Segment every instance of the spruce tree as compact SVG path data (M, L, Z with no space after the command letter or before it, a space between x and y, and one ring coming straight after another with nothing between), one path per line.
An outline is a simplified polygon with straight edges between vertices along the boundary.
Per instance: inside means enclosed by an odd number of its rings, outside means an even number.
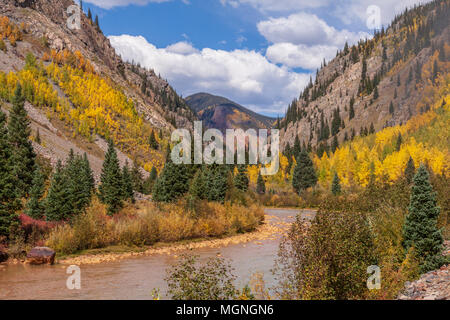
M133 183L131 174L129 168L127 160L126 163L123 167L122 170L122 188L123 199L127 201L127 200L131 200L134 204L135 199L134 198Z
M411 183L413 178L415 174L415 165L413 160L411 156L408 161L407 166L406 166L404 175L407 182L409 184Z
M223 203L225 201L225 197L229 186L228 183L229 170L227 166L221 165L211 165L206 172L205 181L206 179L207 196L207 200L217 202Z
M339 177L337 173L336 172L333 178L332 185L332 190L331 190L333 195L339 195L341 192L341 188L340 181Z
M67 181L70 197L70 204L72 207L72 215L77 215L84 211L85 208L90 204L92 191L92 180L90 168L88 162L86 165L85 159L79 155L75 155L73 150L70 151L64 171L67 176Z
M399 133L397 137L396 144L396 151L400 151L402 143L403 143L403 141L401 133Z
M296 135L293 149L293 154L296 159L298 159L298 157L301 151L301 147L300 142L298 135Z
M18 193L18 197L23 197L28 195L32 182L35 165L35 154L30 140L29 140L31 131L29 126L30 124L24 105L25 101L22 92L22 87L18 83L12 100L12 108L10 114L8 125L8 131L9 143L11 147L12 160L13 166L12 170L16 180L16 189Z
M73 207L71 201L71 193L69 182L61 161L59 160L53 173L48 193L44 203L45 207L45 214L47 221L55 221L68 220L72 215L73 211Z
M293 173L293 181L292 181L294 189L299 195L302 191L307 189L316 185L317 181L317 178L313 163L307 152L304 150L300 155L299 159Z
M131 171L131 178L134 192L135 191L141 193L143 192L143 178L139 167L136 161L133 162L133 167Z
M159 146L155 136L154 131L152 131L149 138L149 143L150 147L154 150L158 150Z
M389 112L390 114L394 114L394 106L392 101L391 100L389 107Z
M112 215L118 211L123 205L122 201L123 197L122 188L122 173L120 167L118 158L112 140L109 140L108 145L108 150L105 155L105 159L102 170L101 175L101 183L98 189L99 191L99 198L101 202L107 205L108 209L108 214Z
M333 154L339 146L339 144L337 136L334 136L333 139L331 147Z
M202 171L203 170L198 170L193 179L190 186L189 190L189 194L195 199L205 199L207 194L205 177Z
M156 181L158 177L156 168L153 166L151 171L148 177L143 183L142 188L142 192L147 195L149 195L152 193L152 189L155 181Z
M246 165L238 165L238 171L235 177L234 178L234 185L237 189L242 191L245 192L248 190L249 183L249 179Z
M17 195L15 188L15 180L12 171L13 164L11 154L11 148L8 141L8 135L6 125L6 116L0 109L0 236L9 237L12 225L17 223L17 216L14 211L19 207L19 202L16 195Z
M45 178L39 166L36 166L33 177L32 185L30 193L30 198L27 203L25 213L34 219L42 219L44 215L45 207L43 203L42 198L44 194L45 182Z
M187 170L186 165L183 164L177 165L172 162L170 156L167 157L165 166L160 175L156 181L154 185L152 194L155 201L160 202L171 202L175 201L184 195L188 190L189 186L188 184L189 178Z
M257 185L256 190L258 194L264 194L266 193L266 189L265 182L260 172L258 175L257 181Z
M437 205L436 194L433 190L429 180L429 174L425 166L421 165L418 170L417 174L414 176L412 189L409 208L408 209L409 213L406 218L403 228L403 247L407 250L413 247L420 264L420 268L423 273L439 268L445 263L446 259L442 256L443 246L443 237L441 231L437 226L437 220L439 216L440 210Z

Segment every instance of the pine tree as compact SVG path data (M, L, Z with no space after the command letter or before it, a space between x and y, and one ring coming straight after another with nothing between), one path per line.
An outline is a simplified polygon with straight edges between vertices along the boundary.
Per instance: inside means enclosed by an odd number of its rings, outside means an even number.
M401 133L399 133L396 141L396 151L400 151L402 143L403 143L403 141Z
M158 177L157 171L155 167L152 167L152 169L147 179L143 182L142 191L144 194L149 195L152 193L153 186Z
M128 201L126 200L130 200L134 203L135 199L134 198L133 183L131 174L129 168L128 161L126 161L126 162L122 169L122 190L123 200Z
M32 182L35 165L35 154L30 140L29 140L31 131L29 126L31 121L27 118L27 113L24 107L24 98L22 94L22 87L18 83L12 100L12 107L8 124L8 132L9 142L12 152L13 174L16 180L16 189L20 198L28 195Z
M355 116L355 112L354 110L353 103L350 104L349 115L349 120L353 119Z
M108 206L108 214L112 215L118 211L123 205L122 201L123 197L122 189L122 173L120 167L118 157L111 139L108 143L108 150L105 156L105 162L104 160L101 176L101 183L99 187L99 197L100 201Z
M339 146L339 144L337 136L334 136L333 139L331 147L333 154Z
M204 175L202 171L203 170L198 170L195 175L192 181L190 186L189 193L194 199L205 199L206 197L207 192L206 187L206 183Z
M68 220L72 215L73 205L72 207L69 182L61 161L59 160L53 173L48 193L44 203L45 209L45 214L47 221L55 221Z
M394 106L392 101L391 100L389 107L389 112L391 115L394 114Z
M25 213L29 216L35 219L42 219L44 215L45 206L44 205L42 199L45 189L44 191L45 178L39 166L36 166L33 177L32 186L30 192L30 198L27 203Z
M207 200L210 201L224 203L226 194L229 187L228 179L229 177L229 170L227 166L221 165L212 165L205 173L206 186L207 190Z
M154 150L158 150L159 146L155 136L154 131L152 131L149 138L149 143L150 147Z
M293 181L292 181L294 189L299 195L302 191L307 189L316 185L317 181L317 178L313 163L306 151L303 151L300 155L299 159L293 173Z
M6 126L6 116L0 109L0 236L9 237L10 235L11 227L18 222L15 211L19 206L19 202L16 195L17 195L15 188L15 180L12 171L13 164L11 155L12 151L8 141L8 134Z
M437 221L440 211L439 207L437 206L436 195L429 181L429 174L424 165L420 165L417 173L414 177L410 203L408 210L409 212L403 227L403 247L407 250L413 247L420 264L420 270L424 273L438 268L445 263L445 259L442 255L443 247L443 238L441 232L437 226Z
M408 161L407 165L405 169L405 173L404 173L407 183L409 184L411 183L413 178L415 174L415 165L413 160L411 156Z
M169 156L166 160L166 163L160 175L156 181L154 185L152 194L155 201L160 202L172 202L178 199L184 195L188 190L189 186L188 184L189 178L186 166L182 164L178 165L174 164Z
M249 179L246 165L238 165L238 171L235 177L234 178L234 186L239 190L246 192L248 189L249 183Z
M73 150L70 151L64 171L67 176L67 181L70 197L70 204L72 207L72 215L77 215L84 211L86 207L88 207L91 201L93 186L93 178L91 169L87 160L87 156L82 157L74 154Z
M333 178L332 185L332 194L335 195L335 196L340 194L341 192L341 188L340 181L339 177L337 173L336 172Z
M379 87L375 86L373 98L374 100L378 99L379 95L378 88Z
M256 192L259 194L264 194L266 193L266 189L265 182L261 174L261 173L258 174L257 183Z
M373 123L371 123L369 131L369 134L374 134L375 133L375 129Z
M300 141L298 135L296 135L293 149L293 154L296 159L297 159L299 155L301 152L301 148Z
M88 9L88 18L92 23L92 13L89 7Z
M99 23L99 19L97 14L95 17L95 22L94 23L97 29L99 30L100 28Z
M143 192L143 179L142 174L138 165L136 161L133 162L133 167L131 171L131 178L134 192L135 191L141 193Z

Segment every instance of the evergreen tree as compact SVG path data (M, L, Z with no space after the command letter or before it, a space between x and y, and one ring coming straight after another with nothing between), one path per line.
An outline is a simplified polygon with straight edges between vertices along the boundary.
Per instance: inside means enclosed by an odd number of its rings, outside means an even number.
M92 13L89 7L88 9L88 18L92 23Z
M369 131L369 134L374 134L375 133L375 129L373 123L371 123Z
M300 141L298 135L296 135L293 149L293 155L297 160L298 158L298 157L301 152L301 148Z
M47 221L56 221L67 220L71 217L72 213L73 207L71 203L71 199L70 188L66 173L62 165L62 162L59 160L56 167L52 177L48 193L44 203L45 207L45 214Z
M99 187L99 197L100 201L108 206L108 214L112 216L115 212L123 206L122 199L123 199L122 176L118 158L112 140L108 141L108 150L105 156L105 162L104 160L101 176L101 183Z
M235 177L234 178L234 186L239 190L246 192L248 189L249 183L249 179L246 165L238 165L238 171Z
M353 103L350 104L349 115L349 120L353 119L355 116L355 112L354 110Z
M339 143L336 135L335 137L334 135L331 147L333 154L339 146Z
M407 164L404 175L405 175L406 180L409 185L411 183L413 178L415 174L415 165L413 160L412 157L410 157Z
M396 151L400 151L401 147L403 141L401 133L399 133L396 141Z
M212 165L206 172L205 181L206 179L207 195L207 200L217 202L224 203L226 194L229 187L228 179L229 175L229 170L227 166L221 165Z
M184 195L188 190L189 186L188 184L189 178L186 166L182 164L178 165L175 164L171 161L170 156L166 159L166 163L160 175L156 181L153 188L153 200L160 202L172 202L178 199Z
M154 131L152 131L149 138L149 143L150 147L154 150L158 150L159 146L155 136Z
M84 211L86 207L88 207L91 201L93 186L93 179L92 172L86 158L75 154L71 149L64 170L64 171L67 176L67 181L70 197L70 204L72 207L72 215L77 215Z
M413 247L420 264L420 268L423 273L439 268L444 264L446 259L442 256L443 246L443 238L441 232L437 227L437 220L439 216L440 210L437 205L436 196L429 181L429 174L424 165L420 165L417 173L414 177L410 203L408 210L409 212L403 227L403 245L406 250Z
M391 100L389 107L389 112L390 114L394 114L394 106L392 101Z
M95 17L95 22L94 23L97 29L99 30L100 28L99 23L99 19L97 14Z
M332 190L331 190L333 195L339 195L341 192L341 188L340 181L339 177L337 173L336 172L333 178L332 185Z
M27 118L27 113L24 107L24 99L21 85L18 83L12 100L12 107L8 124L8 135L12 153L12 162L14 165L12 169L16 180L16 189L18 193L18 197L23 197L29 194L28 193L32 182L35 165L35 154L30 140L29 140L31 131L29 126L31 121Z
M207 194L205 177L204 176L202 170L198 170L195 175L191 183L190 189L189 190L189 194L195 199L205 199Z
M261 173L258 174L257 183L256 192L259 194L264 194L266 193L266 189L265 182L261 174Z
M148 177L143 183L142 188L142 192L147 195L150 195L152 192L153 187L154 183L157 179L158 178L157 171L155 167L152 167L152 169Z
M375 86L373 98L374 100L378 99L379 95L378 88L379 87Z
M308 189L307 188L315 186L317 182L317 178L313 163L306 151L303 151L300 155L296 166L294 170L293 177L293 186L295 191L299 194L304 190Z
M36 166L33 177L32 186L30 192L30 198L27 204L25 213L29 216L35 219L43 219L45 207L43 203L42 198L44 194L45 182L45 178L39 166Z
M133 188L134 191L142 193L143 191L143 178L139 167L136 161L133 162L133 167L131 171L131 176Z
M127 160L126 162L122 169L122 190L123 200L130 200L134 203L135 199L134 198L133 183L131 174L129 169L128 162Z
M6 116L0 109L0 236L9 237L12 225L17 224L17 216L14 211L19 207L19 202L16 195L17 195L15 188L15 181L12 170L13 166L11 154L11 148L8 141L8 134L6 126Z

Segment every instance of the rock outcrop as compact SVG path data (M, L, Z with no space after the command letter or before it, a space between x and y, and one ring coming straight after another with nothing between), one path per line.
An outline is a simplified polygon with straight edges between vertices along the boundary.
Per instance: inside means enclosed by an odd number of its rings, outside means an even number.
M50 265L54 264L56 253L51 249L47 247L35 247L28 253L26 263L34 265L48 264Z

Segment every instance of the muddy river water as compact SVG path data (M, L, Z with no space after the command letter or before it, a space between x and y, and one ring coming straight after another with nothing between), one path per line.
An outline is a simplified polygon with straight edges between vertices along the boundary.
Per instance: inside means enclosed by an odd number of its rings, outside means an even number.
M53 266L9 265L0 265L0 299L136 299L141 300L152 299L152 289L159 288L162 299L166 298L165 293L167 288L164 279L166 275L166 268L175 262L183 252L175 254L157 254L92 265L81 265L81 290L69 290L66 285L67 278L71 276L66 273L67 265L57 264ZM275 286L275 280L270 271L276 258L281 234L268 239L230 245L219 248L204 248L188 251L193 254L199 255L202 261L218 255L231 260L234 272L237 277L236 286L240 288L248 284L253 273L262 273L267 287ZM297 213L301 213L305 218L311 218L315 212L308 210L265 209L268 216L272 216L277 223L289 223L293 221Z

